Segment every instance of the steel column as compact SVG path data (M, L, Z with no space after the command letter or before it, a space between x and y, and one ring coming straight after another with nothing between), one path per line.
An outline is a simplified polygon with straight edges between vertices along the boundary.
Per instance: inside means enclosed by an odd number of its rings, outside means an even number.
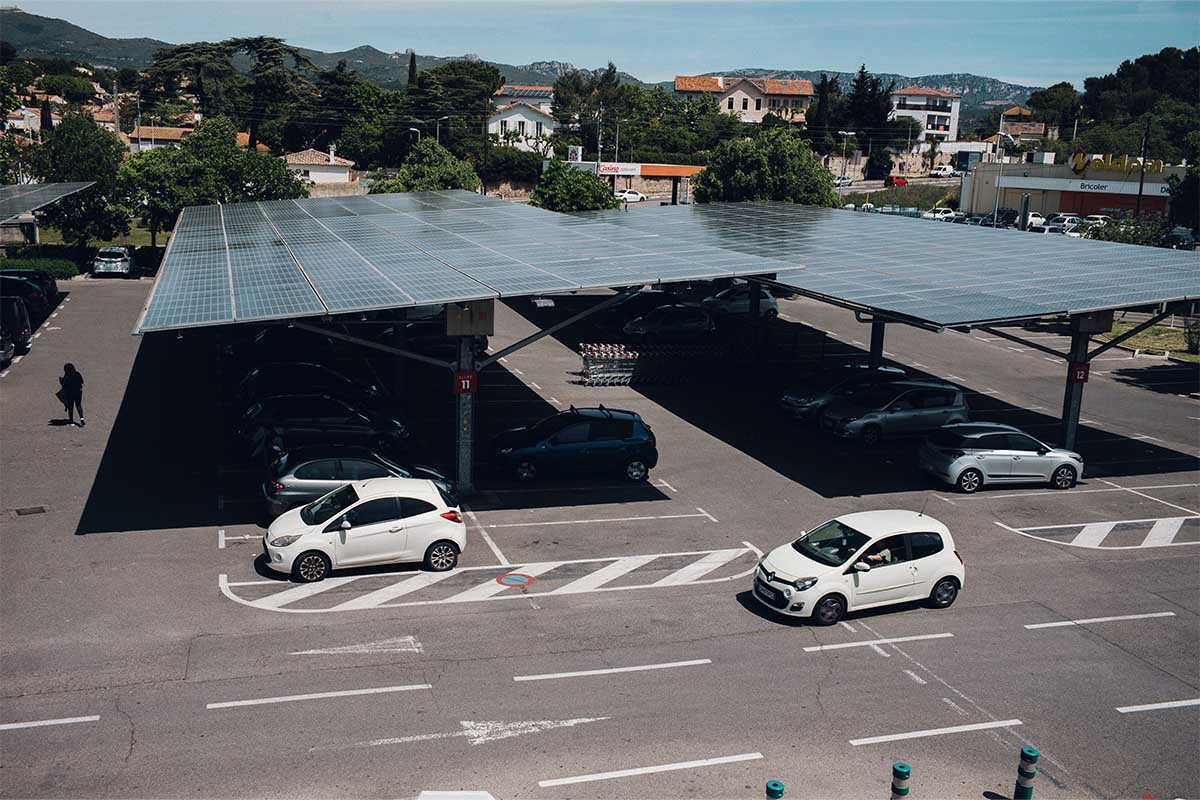
M672 182L671 205L678 205L678 198L680 182L680 178L677 176L672 178Z
M885 333L886 321L879 319L873 319L871 323L871 336L869 362L869 367L873 369L879 368L883 362L884 337Z
M475 432L474 417L474 393L464 393L456 395L456 424L457 488L460 495L470 495L474 493L473 474L473 456ZM476 365L473 336L458 337L458 371L467 372L476 370Z
M1080 415L1084 383L1071 380L1071 365L1075 363L1086 363L1089 359L1088 348L1090 335L1073 328L1068 369L1061 422L1060 446L1071 451L1075 448L1077 431Z
M750 282L749 315L752 320L758 320L761 315L761 288L759 284L755 282Z

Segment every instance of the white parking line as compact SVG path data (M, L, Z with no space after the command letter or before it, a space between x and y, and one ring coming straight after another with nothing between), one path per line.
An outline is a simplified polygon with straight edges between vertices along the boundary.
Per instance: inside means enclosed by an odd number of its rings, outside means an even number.
M711 659L697 659L693 660L634 666L569 672L515 676L512 680L519 682L536 681L601 675L667 669L711 664Z
M711 766L722 764L763 759L762 753L750 753L654 766L629 769L539 781L539 787L543 788L618 778Z
M492 551L502 566L510 566L510 562L506 558L495 543L484 529L473 510L468 509L465 505L460 505L472 523L479 531L481 536Z
M701 513L693 514L684 514L593 519L581 520L569 520L515 523L504 523L481 526L481 528L497 529L502 528L551 526L564 525L612 523L639 521L695 518L704 517L713 522L718 522L713 516L700 509Z
M922 678L915 673L911 670L905 669L904 673L915 682L920 685L926 685L927 681Z
M690 583L717 569L745 552L742 548L715 551L694 562L683 567L669 574L651 585L658 587L680 585Z
M950 633L935 634L888 638L883 638L866 641L851 642L807 647L802 649L806 652L810 652L860 647L873 647L884 644L947 638L953 638L954 634Z
M530 381L528 385L535 389L540 391L541 389L540 385L534 382Z
M1026 630L1060 627L1067 627L1106 622L1144 619L1176 616L1175 612L1156 612L1143 614L1103 617L1073 620L1066 620L1046 623L1030 624L1023 625Z
M0 730L13 730L40 727L73 724L98 721L100 719L99 715L65 718L50 719L22 722L0 724Z
M555 397L551 396L550 401L556 405L562 405L561 401L559 400Z
M849 740L849 745L856 746L911 739L998 728L1008 728L1023 725L1022 721L1014 719L980 723L916 731Z
M848 623L844 621L839 621L838 625L843 627L847 630L853 633L857 630Z
M1133 713L1147 711L1170 709L1174 708L1196 706L1200 706L1200 698L1191 699L1122 707L1117 707L1115 710L1120 713Z
M1183 488L1191 488L1200 486L1200 483L1156 485L1133 487L1119 487L1103 489L1072 489L1068 494L1059 490L1009 493L986 497L982 496L964 497L958 499L967 501L980 500L994 500L1041 496L1049 496L1066 497L1086 493L1103 493L1119 491L1131 491L1136 489L1147 490Z
M206 704L206 709L215 709L291 702L308 700L390 693L418 690L431 689L431 684L417 684L413 685L390 686L307 694L294 695L212 703Z
M331 610L337 611L350 610L358 610L374 608L397 598L430 586L453 575L452 570L443 572L421 572L406 580L367 593L334 606Z
M1200 515L1200 512L1172 503L1148 495L1131 488L1125 487L1120 487L1116 484L1100 478L1100 482L1117 488L1121 488L1134 494L1153 501L1184 511L1191 515Z
M654 485L663 487L668 489L673 493L678 493L678 490L669 483L664 480L659 479Z

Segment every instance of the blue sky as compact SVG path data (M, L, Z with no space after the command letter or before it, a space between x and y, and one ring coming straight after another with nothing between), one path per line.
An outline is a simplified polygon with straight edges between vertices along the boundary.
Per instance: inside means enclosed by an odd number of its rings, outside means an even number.
M16 0L25 11L62 18L109 37L150 37L172 42L262 34L281 36L294 44L332 52L368 43L387 52L409 49L432 55L477 54L489 60L520 65L535 60L560 60L592 68L610 61L645 81L666 80L676 75L745 67L852 70L865 61L870 70L911 75L965 71L1030 85L1046 85L1066 79L1081 87L1083 77L1111 72L1122 60L1169 46L1190 47L1200 42L1200 2L1078 2L1074 0L918 2L764 2L757 0L710 2L619 0L515 0L483 2L476 0L340 0L152 0Z

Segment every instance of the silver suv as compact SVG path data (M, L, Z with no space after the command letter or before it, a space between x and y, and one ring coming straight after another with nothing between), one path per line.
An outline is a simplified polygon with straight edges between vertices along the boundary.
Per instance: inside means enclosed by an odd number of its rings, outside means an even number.
M1084 465L1082 457L1074 452L1052 447L1011 426L998 423L971 423L950 425L934 432L926 441L919 452L919 462L922 468L941 482L954 485L963 493L973 493L984 484L1006 483L1049 482L1053 488L1070 489L1082 474Z
M875 446L882 438L922 433L939 428L944 425L969 421L969 409L961 389L955 385L937 381L894 381L879 385L828 406L821 419L820 428L843 438L858 439L866 446Z
M132 273L132 261L128 250L124 247L113 246L100 248L95 257L92 264L93 275L114 274L130 277Z

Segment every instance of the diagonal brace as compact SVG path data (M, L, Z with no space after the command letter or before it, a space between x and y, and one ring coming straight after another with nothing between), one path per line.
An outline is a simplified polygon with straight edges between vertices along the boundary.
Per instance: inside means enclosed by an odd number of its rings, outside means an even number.
M325 336L390 354L408 358L452 370L456 370L458 366L453 362L440 360L435 358L394 347L326 328L302 322L296 321L291 324L297 328Z
M1168 316L1176 313L1174 309L1169 310L1165 310L1130 329L1124 333L1107 342L1103 343L1100 347L1090 352L1088 356L1089 360L1135 336Z
M978 326L980 330L983 330L995 336L1015 342L1031 348L1063 359L1067 361L1072 360L1070 355L1055 349L1022 338L1004 331L1000 329L986 326Z
M641 286L625 290L602 302L568 318L548 328L544 329L501 350L478 362L477 368L482 369L496 362L500 359L566 327L618 303L630 295L640 291Z

